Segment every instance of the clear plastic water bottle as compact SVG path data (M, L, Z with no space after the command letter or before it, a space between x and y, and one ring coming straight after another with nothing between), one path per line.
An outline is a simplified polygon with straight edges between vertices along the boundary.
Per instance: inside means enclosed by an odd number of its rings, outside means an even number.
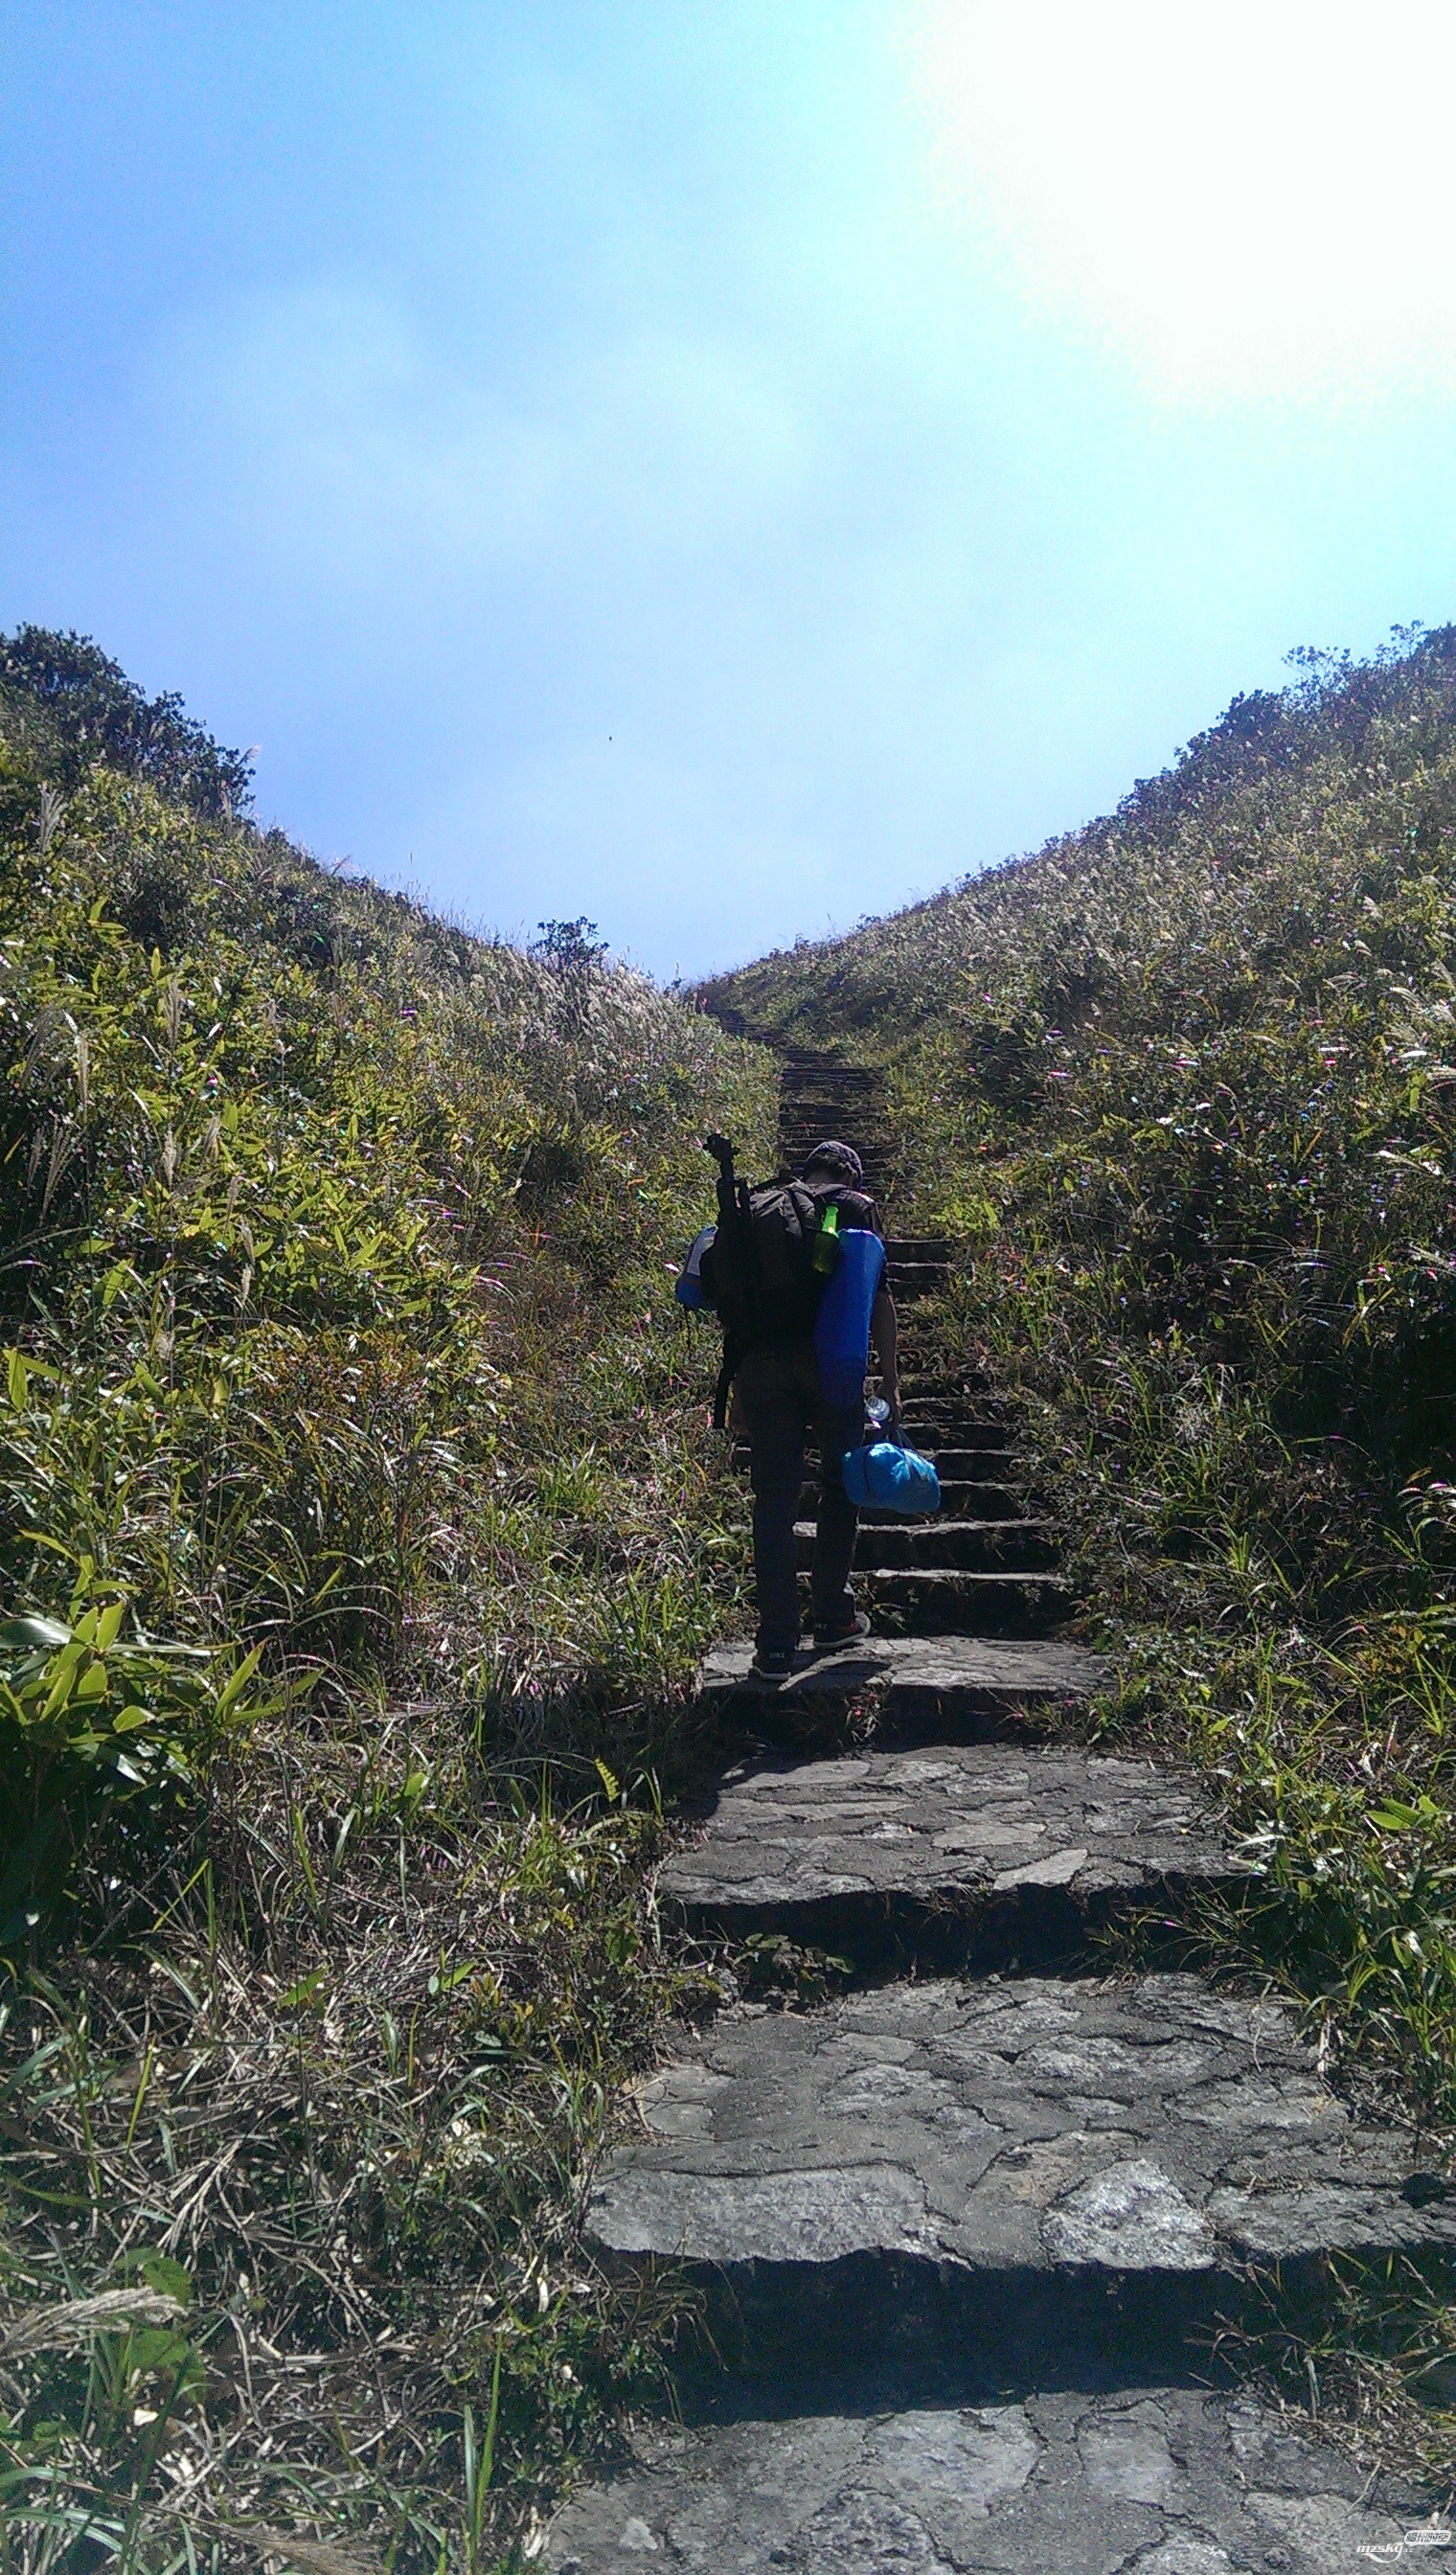
M881 1396L876 1396L867 1400L865 1406L866 1421L872 1432L881 1432L890 1419L890 1407L886 1399Z

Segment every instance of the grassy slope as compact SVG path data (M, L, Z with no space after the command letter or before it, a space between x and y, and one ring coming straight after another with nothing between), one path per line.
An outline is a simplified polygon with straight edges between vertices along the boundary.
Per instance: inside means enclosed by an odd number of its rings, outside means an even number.
M602 2401L649 2363L663 2317L632 2312L582 2265L573 2218L615 2091L693 1984L661 1957L645 1889L654 1802L617 1785L692 1764L682 1685L737 1589L742 1543L703 1455L707 1364L673 1306L667 1261L702 1218L702 1127L728 1117L767 1150L772 1085L763 1059L644 982L560 945L555 961L471 938L228 817L232 796L190 797L195 734L166 794L165 734L127 699L116 739L152 747L120 770L13 670L0 695L0 1543L10 1624L0 1634L4 1935L13 1967L0 1999L4 2164L0 2281L0 2507L16 2565L58 2565L88 2515L131 2563L257 2559L246 2525L364 2535L403 2567L450 2555L477 2570L528 2520L539 2477L592 2440ZM135 2311L104 2333L60 2305L125 2289Z
M1123 1650L1125 1685L1106 1722L1184 1741L1215 1771L1265 1873L1247 1914L1208 1923L1209 1955L1253 1960L1308 2003L1328 2046L1448 2130L1456 2123L1456 1616L1451 1605L1456 1512L1456 629L1364 666L1312 660L1289 693L1246 700L1107 820L848 938L771 957L709 988L707 998L756 1032L884 1064L919 1219L965 1237L968 1255L945 1329L965 1355L1021 1389L1046 1491L1060 1509L1090 1615Z

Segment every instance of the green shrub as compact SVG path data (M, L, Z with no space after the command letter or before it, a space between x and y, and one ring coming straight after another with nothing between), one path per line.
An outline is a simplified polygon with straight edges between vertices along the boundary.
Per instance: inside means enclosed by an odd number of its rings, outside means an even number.
M0 2516L15 2566L254 2564L264 2523L306 2546L356 2534L400 2568L484 2567L530 2528L544 2481L592 2449L608 2406L652 2377L676 2310L667 2288L638 2303L595 2272L579 2246L584 2186L625 2082L703 1981L664 1958L647 1882L660 1831L657 1789L705 1757L686 1684L743 1578L743 1515L705 1430L711 1362L672 1300L672 1264L707 1212L703 1129L728 1122L767 1149L772 1069L690 1006L609 962L586 924L550 925L540 954L474 938L241 822L238 774L165 700L151 709L91 647L29 635L0 669Z

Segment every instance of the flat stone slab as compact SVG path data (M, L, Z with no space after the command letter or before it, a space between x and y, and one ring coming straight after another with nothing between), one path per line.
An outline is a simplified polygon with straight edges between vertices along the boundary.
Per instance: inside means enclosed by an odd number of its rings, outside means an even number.
M1362 2564L1446 2562L1441 2540L1456 2553L1456 2534L1412 2488L1361 2468L1302 2424L1242 2398L1162 2388L1098 2398L1043 2394L1021 2403L779 2422L748 2421L700 2433L658 2426L638 2434L632 2465L615 2481L586 2489L554 2519L544 2558L548 2575L623 2575L656 2562L687 2575L1234 2575L1234 2570L1279 2570L1281 2575L1353 2575Z
M838 1759L753 1769L722 1787L700 1845L678 1852L660 1873L661 1894L700 1918L739 1935L758 1927L826 1936L893 1919L911 1926L944 1909L997 1904L1016 1917L1091 1909L1111 1897L1148 1896L1163 1888L1228 1879L1238 1871L1220 1842L1201 1822L1194 1780L1147 1762L1065 1747L979 1744L851 1754Z
M1053 1640L992 1638L957 1635L894 1637L869 1635L828 1653L801 1650L790 1679L763 1685L751 1675L752 1645L746 1642L721 1645L708 1655L700 1670L699 1691L719 1701L743 1688L769 1695L790 1713L795 1703L828 1697L846 1700L875 1694L883 1720L893 1729L933 1722L980 1734L1003 1725L1016 1707L1084 1699L1103 1683L1110 1667L1105 1659L1075 1645Z
M690 2041L641 2091L644 2133L613 2156L593 2195L589 2223L600 2246L616 2255L676 2257L715 2273L753 2314L758 2344L801 2332L843 2351L892 2329L908 2346L972 2324L946 2321L946 2297L988 2331L993 2308L1017 2331L1079 2331L1072 2290L1116 2280L1210 2286L1336 2250L1376 2254L1456 2243L1456 2198L1436 2176L1417 2175L1404 2133L1360 2127L1328 2086L1282 2007L1213 1991L1191 1975L1152 1974L1121 1980L891 1983L801 2015L741 2007Z

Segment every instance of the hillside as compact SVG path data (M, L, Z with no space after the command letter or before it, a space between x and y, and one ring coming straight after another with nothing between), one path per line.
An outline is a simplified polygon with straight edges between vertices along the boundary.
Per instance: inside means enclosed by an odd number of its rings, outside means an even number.
M660 1954L645 1874L659 1828L645 1768L668 1780L694 1760L683 1689L741 1576L737 1499L714 1483L703 1426L712 1355L685 1332L667 1262L702 1219L704 1125L728 1120L765 1152L773 1085L766 1061L605 957L586 923L549 925L531 954L464 933L253 826L246 767L164 699L149 703L94 646L26 629L0 648L0 1533L8 1623L0 1631L1 1938L12 1971L0 2009L6 2140L0 2291L7 2527L16 2566L172 2563L178 2510L214 2562L257 2563L270 2527L369 2537L404 2568L458 2544L475 2570L525 2521L541 2473L592 2436L602 2398L645 2366L658 2320L617 2297L573 2249L573 2211L615 2090L694 1982ZM90 2297L120 2300L99 2332Z
M770 1165L784 1056L783 1131L855 1102L891 1170L917 1417L966 1479L964 1588L1036 1593L1055 1662L1109 1650L1117 1676L1058 1747L1016 1697L1033 1748L1189 1755L1215 1791L1210 1827L1254 1865L1097 1933L1115 1966L1186 1964L1223 1990L1290 1996L1351 2101L1419 2123L1422 2191L1443 2197L1456 2119L1456 1830L1449 1745L1456 1716L1456 631L1402 639L1372 666L1309 656L1287 693L1243 701L1107 820L844 940L797 948L677 998L612 965L588 922L550 923L526 953L318 864L251 820L248 763L79 639L26 630L0 642L0 1539L6 1583L0 1639L0 2516L16 2570L255 2568L501 2571L538 2560L547 2508L692 2349L700 2295L673 2260L599 2264L581 2222L602 2149L642 2130L633 2081L734 1990L787 2041L851 1969L795 1939L684 1936L671 1888L694 1853L682 1802L751 1739L689 1687L703 1650L741 1622L745 1506L705 1423L717 1349L673 1305L671 1268L708 1209L703 1129L727 1125L751 1169ZM1449 2472L1455 2330L1446 2270L1332 2264L1324 2318L1275 2300L1240 2369ZM898 1531L878 1531L877 1652L916 1638ZM877 1721L868 1698L844 1719L851 1750Z
M1286 693L1244 699L1107 819L853 936L776 955L705 989L703 999L732 1027L882 1068L914 1222L962 1236L967 1248L945 1326L950 1344L1021 1398L1044 1492L1062 1519L1091 1631L1120 1645L1124 1683L1105 1725L1188 1743L1217 1773L1265 1873L1254 1901L1209 1937L1300 1995L1353 2071L1379 2069L1445 2127L1456 2109L1456 1951L1448 1895L1456 1864L1450 1751L1456 1696L1451 1580L1456 1536L1456 629L1398 641L1371 665L1309 655Z

